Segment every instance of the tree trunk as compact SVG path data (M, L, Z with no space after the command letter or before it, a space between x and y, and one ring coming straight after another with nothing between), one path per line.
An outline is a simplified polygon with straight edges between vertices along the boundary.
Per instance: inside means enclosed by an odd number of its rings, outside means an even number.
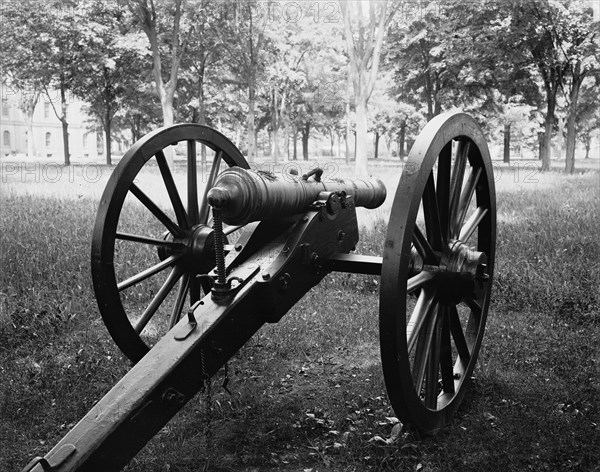
M169 126L173 125L174 121L173 99L168 97L166 92L161 99L161 106L163 114L163 126ZM170 168L174 168L174 158L173 151L171 146L167 146L163 151L164 153Z
M279 109L278 102L277 92L273 87L272 92L272 110L271 117L272 135L271 150L272 160L276 163L279 157L278 132L280 125Z
M374 159L377 159L378 157L378 148L380 137L379 133L375 131L374 153Z
M356 113L357 148L356 152L355 173L359 175L368 175L367 134L367 105L374 88L377 77L381 50L385 33L394 13L388 14L388 2L380 2L379 19L377 15L375 2L357 2L359 10L356 18L358 26L353 32L351 13L346 2L339 2L340 8L344 22L344 29L350 68L350 76L352 80ZM366 9L367 3L369 8L368 14ZM398 8L397 3L392 9ZM369 22L365 21L368 16Z
M367 105L366 100L362 100L358 99L356 106L356 152L355 173L357 177L364 177L368 176L368 151L367 142L368 138L367 115Z
M544 139L544 144L542 148L542 165L541 170L546 171L550 169L550 162L551 140L555 116L556 98L556 90L547 85L546 84L547 96L547 111L545 120Z
M110 111L106 112L104 129L105 131L105 135L106 157L106 163L109 167L112 165L111 158L111 128L112 120L110 117Z
M285 134L284 140L285 152L284 157L285 155L285 161L289 161L290 160L290 156L289 141L290 127L289 118L285 120L284 132Z
M249 84L248 97L248 106L247 123L248 145L248 162L253 163L256 156L256 146L255 123L255 92L254 85L252 82Z
M350 100L348 99L345 106L346 120L345 146L345 160L348 165L350 161L350 148L349 137L351 133L350 112ZM347 92L347 96L350 97L351 89L350 85L352 81L348 80Z
M235 143L236 147L240 148L241 142L241 129L242 127L240 123L238 121L236 128L236 132Z
M293 160L297 160L297 129L298 128L294 127L293 138Z
M267 146L266 151L263 143L263 153L267 156L272 157L272 153L273 141L272 137L273 135L273 130L271 129L267 129Z
M544 136L544 132L538 132L538 160L543 160L544 150L545 140Z
M573 70L573 80L570 92L570 100L567 118L566 158L565 167L565 172L569 174L573 174L575 167L575 160L576 134L576 113L580 88L583 77L581 74L581 59L576 64Z
M206 125L206 110L204 88L204 66L202 65L198 72L198 99L199 103L198 110L197 123L202 125ZM204 166L206 162L206 157L207 153L206 148L202 143L200 146L200 151L201 157L200 161L202 166Z
M310 130L310 123L306 123L303 129L302 130L302 146L303 160L308 160L309 158L308 149Z
M61 118L63 143L64 161L64 165L69 167L70 163L69 138L68 132L67 111L67 102L65 80L64 74L61 74L61 84L60 88L61 100Z
M183 51L179 51L179 35L181 15L181 0L175 0L175 9L173 21L173 34L174 40L171 46L170 54L171 64L169 75L169 79L165 85L162 75L162 66L158 36L156 17L150 10L146 2L139 2L138 18L142 22L144 30L148 38L151 47L153 60L153 74L155 85L155 89L160 100L163 114L163 126L171 126L174 122L173 104L174 94L177 87L177 76ZM172 147L169 146L164 149L164 153L170 166L174 165Z
M35 156L36 149L34 136L33 133L33 128L34 114L35 108L39 100L40 95L40 91L35 91L30 99L23 99L25 106L22 108L25 113L26 117L27 129L27 144L26 149L27 155L31 158Z
M405 149L406 127L406 123L403 119L400 126L399 147L398 152L400 159L400 160L404 160L405 154L406 156Z
M511 123L505 123L504 128L504 137L503 162L508 164L509 162L510 164L510 139L511 127Z
M26 151L29 158L30 157L31 158L35 156L35 149L33 131L33 116L29 117L28 116L27 125L27 147Z
M334 150L335 137L333 131L334 130L330 128L329 132L330 136L330 156L333 157L334 157Z
M253 135L254 135L253 137L255 145L255 156L258 157L258 150L259 152L258 145L258 129L255 128ZM264 144L263 146L263 152L264 150Z
M434 117L440 114L442 110L441 107L441 102L438 97L440 88L441 88L440 80L439 75L437 72L435 75L435 85L433 97L434 103L434 111L433 115Z
M558 130L556 138L556 144L554 156L557 159L562 159L564 154L564 135L565 119L561 117L562 118L557 118L558 124Z
M279 158L278 134L278 128L273 128L272 132L271 153L273 162L277 163Z
M134 131L133 136L134 142L136 142L140 139L142 134L141 131L142 125L141 120L142 118L140 114L136 114L134 118Z
M426 92L427 110L427 120L429 121L433 118L434 114L433 105L433 88L430 73L425 71L425 88ZM425 67L428 68L428 64L426 62Z
M589 159L589 154L591 147L591 135L587 134L586 134L583 140L584 141L585 151L586 151L585 155L585 159Z

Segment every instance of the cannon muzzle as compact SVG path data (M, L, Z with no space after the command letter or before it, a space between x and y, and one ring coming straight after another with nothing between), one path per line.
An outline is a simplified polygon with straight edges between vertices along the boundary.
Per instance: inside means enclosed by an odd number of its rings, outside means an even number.
M214 186L208 193L208 201L211 206L221 210L223 222L232 225L244 225L250 222L290 216L305 211L318 199L321 192L343 192L352 196L356 207L377 208L383 203L386 197L386 188L382 181L376 178L370 179L335 179L324 183L318 179L310 180L305 176L301 178L290 175L280 178L271 173L248 170L238 167L233 167L224 171L218 178Z

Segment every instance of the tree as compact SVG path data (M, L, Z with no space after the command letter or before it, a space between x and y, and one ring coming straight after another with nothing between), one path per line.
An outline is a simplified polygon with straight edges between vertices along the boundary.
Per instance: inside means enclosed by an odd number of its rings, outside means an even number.
M182 103L188 104L192 111L191 121L201 124L207 124L207 107L206 86L212 80L214 81L221 68L225 66L223 58L225 54L225 45L221 40L218 31L223 27L223 21L216 3L203 0L196 0L190 7L195 13L187 43L187 53L182 60L182 74L180 85L184 85L178 91Z
M349 68L354 90L354 103L356 112L357 152L355 170L357 175L368 175L367 136L368 129L367 122L367 115L368 103L374 88L377 77L382 46L387 27L400 4L386 1L368 3L368 11L365 11L364 2L339 2L344 21L344 28L349 60Z
M68 106L68 94L71 90L73 77L81 64L77 46L80 36L81 19L78 14L78 3L73 0L58 1L54 0L43 4L36 2L8 3L3 10L4 19L2 31L2 64L4 72L13 77L27 89L41 90L62 125L64 164L70 165L67 110ZM53 91L58 91L58 100Z
M568 63L566 78L567 86L567 100L569 105L567 115L567 126L565 172L572 174L574 170L574 166L577 129L576 124L580 90L584 81L589 76L600 71L600 48L598 44L598 39L600 31L598 22L593 23L593 11L581 2L574 2L562 11L554 28L559 39L561 51Z
M136 38L126 34L122 26L126 23L126 11L120 4L95 0L90 0L81 3L81 17L86 19L80 23L80 39L78 43L81 67L73 79L73 91L88 104L88 110L98 119L104 132L104 142L106 149L106 163L111 166L111 131L114 118L126 101L126 94L137 93L142 67L142 52L136 46Z
M226 0L222 5L223 27L219 32L221 36L221 41L226 47L228 60L230 65L229 72L232 76L230 80L247 88L247 114L246 118L247 128L248 160L252 163L256 156L256 102L259 94L258 87L259 79L264 72L267 61L266 57L270 39L264 30L268 19L260 10L260 6L256 0L238 3L231 0Z
M186 51L188 39L191 29L190 23L182 32L183 0L175 0L171 2L161 2L157 5L154 0L130 0L127 5L148 39L152 55L154 87L160 101L163 117L163 126L174 124L174 111L173 102L177 87L178 75L182 59ZM172 154L168 153L167 157L172 165ZM162 65L168 63L167 68Z
M550 166L550 154L552 133L556 118L557 94L565 84L567 77L571 74L572 81L571 92L573 96L569 99L576 100L580 85L581 65L577 66L578 59L572 57L567 51L573 38L580 36L574 42L585 41L585 33L582 37L576 22L582 20L581 16L574 22L570 21L569 17L578 17L569 12L573 4L565 0L532 0L525 2L513 0L511 4L513 15L510 27L515 42L513 47L524 48L526 62L536 67L542 79L546 102L546 111L544 127L543 142L541 146L542 170L548 170ZM574 153L574 114L571 113L571 135L572 150ZM572 32L573 36L569 38Z
M600 86L600 74L596 74L593 81L588 79L587 81L583 82L580 94L580 98L577 104L576 122L577 128L577 135L581 137L581 140L585 148L585 159L589 158L589 154L594 133L600 131L600 100L598 96L598 86Z

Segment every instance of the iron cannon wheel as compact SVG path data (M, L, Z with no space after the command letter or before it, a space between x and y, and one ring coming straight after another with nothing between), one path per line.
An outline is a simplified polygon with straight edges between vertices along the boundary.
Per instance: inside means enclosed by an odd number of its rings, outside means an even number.
M208 290L208 286L199 275L209 272L214 266L211 223L206 193L214 184L222 166L250 168L247 161L231 141L213 128L196 124L181 124L161 128L140 139L123 157L112 173L101 199L93 232L91 258L92 278L99 309L110 334L123 353L135 363L142 358L159 338L178 321L183 311L200 299L201 289ZM204 144L213 156L202 162L198 144ZM175 154L175 172L170 167L166 158L167 148ZM236 227L225 228L225 234L234 232ZM181 166L185 172L178 171Z
M460 113L446 113L431 120L419 135L410 152L393 202L383 254L380 300L380 332L383 373L391 404L399 418L412 424L423 434L434 434L449 422L465 394L466 386L472 375L483 338L491 291L496 239L496 209L494 181L489 151L479 126L470 116Z

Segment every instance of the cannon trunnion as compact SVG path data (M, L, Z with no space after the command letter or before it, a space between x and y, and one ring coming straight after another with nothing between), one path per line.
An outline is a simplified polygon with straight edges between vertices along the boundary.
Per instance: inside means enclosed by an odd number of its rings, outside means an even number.
M379 255L355 254L360 232L355 207L377 208L386 200L386 187L377 179L342 179L323 181L319 169L301 177L251 171L244 157L230 141L217 131L201 125L177 125L160 129L144 137L127 152L115 170L101 199L92 241L92 278L100 312L113 339L135 365L46 456L33 459L24 471L119 471L205 384L265 322L278 322L298 300L332 270L381 276L379 319L383 374L390 402L399 418L426 434L434 434L450 421L464 395L481 347L490 300L495 251L496 217L494 182L489 154L483 135L474 120L463 113L448 113L435 117L418 137L410 153L392 202L386 237ZM175 146L184 153L185 175L171 172L164 149ZM198 143L215 151L207 173L197 157Z

